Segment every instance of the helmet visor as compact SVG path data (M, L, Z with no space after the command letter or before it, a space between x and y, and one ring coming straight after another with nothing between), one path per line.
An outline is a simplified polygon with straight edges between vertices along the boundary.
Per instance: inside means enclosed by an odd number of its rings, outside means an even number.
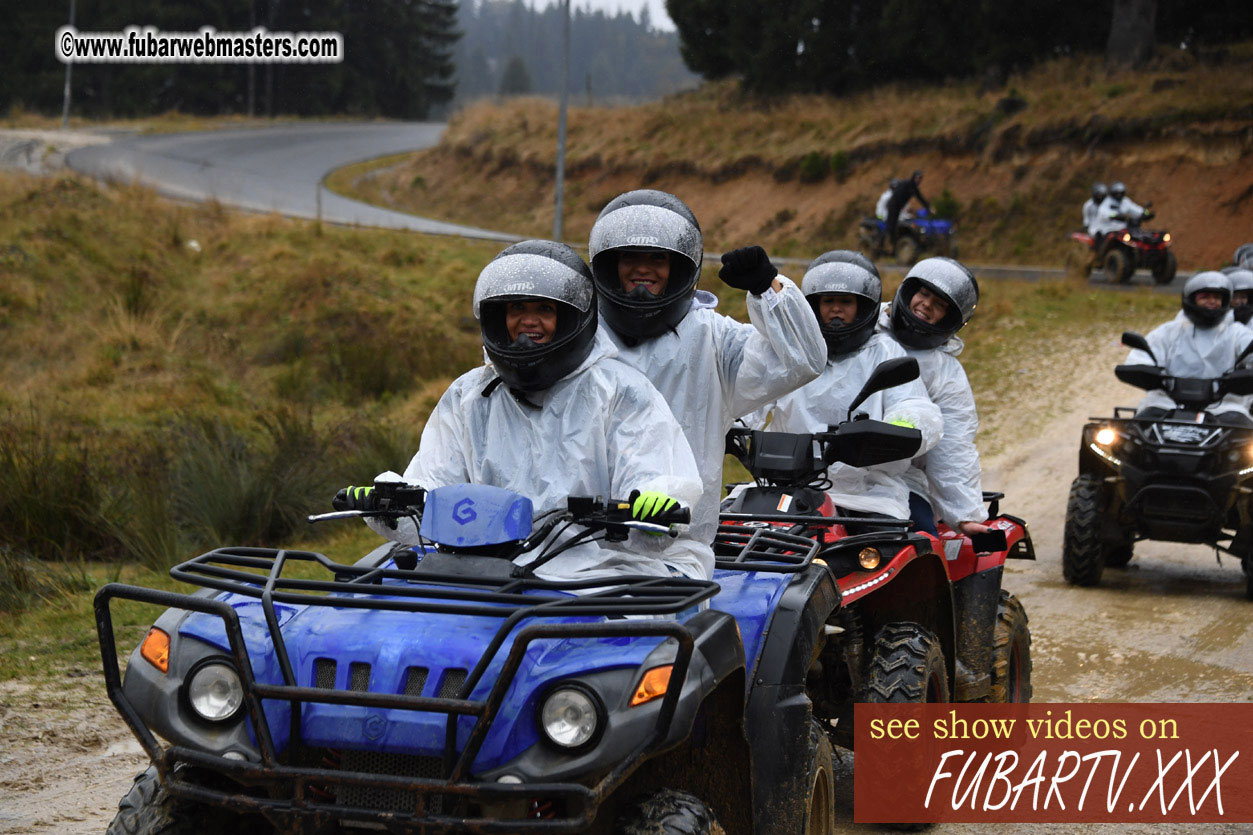
M641 249L661 249L676 254L686 261L687 269L693 272L699 267L703 251L702 237L699 229L680 214L664 207L652 205L631 205L618 208L598 219L592 229L589 244L590 255L593 259L606 250Z
M548 256L530 253L519 253L501 256L489 263L481 272L475 287L473 302L473 311L476 318L482 318L482 306L485 302L502 301L521 298L544 298L567 305L584 314L591 309L594 292L592 284L585 275Z

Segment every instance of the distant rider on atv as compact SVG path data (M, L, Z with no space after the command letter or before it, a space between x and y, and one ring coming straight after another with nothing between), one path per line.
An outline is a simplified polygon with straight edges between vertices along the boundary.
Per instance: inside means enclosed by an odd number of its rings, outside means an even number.
M700 498L701 482L689 445L660 394L638 371L615 359L616 349L598 324L592 273L575 251L561 243L527 241L505 248L481 271L474 289L473 310L480 323L487 363L460 376L442 396L424 427L419 448L401 479L390 473L381 475L429 489L462 482L507 488L532 500L536 514L563 508L569 495L633 498L633 518L644 521L680 502L693 507ZM625 543L587 542L577 545L535 571L540 578L554 580L623 575L684 576L708 580L712 563L711 545L684 535L674 539L632 532ZM336 507L367 510L378 508L375 488L354 486L336 496ZM411 520L402 520L397 528L369 518L371 527L385 537L410 545L420 544ZM530 550L522 559L532 560L543 548Z
M878 322L879 330L899 342L908 355L917 359L928 396L938 407L943 417L943 434L935 446L924 455L915 457L904 478L909 487L910 516L919 529L934 533L936 516L964 534L986 533L987 507L982 498L981 467L975 440L979 419L970 383L958 358L965 345L956 334L970 320L978 301L978 284L973 274L962 264L950 258L934 257L919 262L908 272L891 303L883 306Z
M748 292L749 325L715 312L716 296L696 289L703 257L702 234L695 216L683 202L669 193L644 189L620 194L604 207L591 230L589 247L604 331L623 361L645 375L663 395L691 445L704 490L692 507L692 537L703 543L711 544L717 531L726 433L735 419L813 380L823 369L826 353L821 333L800 290L776 270L761 247L740 248L724 255L719 276L725 284Z
M890 246L894 254L898 233L898 223L902 211L908 204L910 200L915 198L930 212L930 204L918 189L923 176L922 170L915 170L909 179L898 181L896 186L891 189L891 195L887 204L886 231Z
M1082 211L1083 228L1090 234L1094 235L1099 208L1108 196L1109 191L1104 183L1098 182L1093 184L1090 198L1083 203Z
M796 433L815 433L848 419L848 407L879 362L906 355L904 349L886 334L875 332L881 299L881 281L858 252L834 251L819 256L810 265L802 281L802 289L821 328L827 351L827 363L819 378L744 419L749 426L763 428L772 413L769 430ZM841 511L870 516L879 515L909 519L909 489L903 477L911 463L907 460L860 469L836 462L827 469L827 493ZM914 381L875 393L857 409L872 418L918 429L923 437L919 455L934 447L944 431L940 409L929 399L922 381Z
M1238 357L1253 339L1253 332L1236 322L1231 311L1232 282L1218 270L1196 273L1186 281L1182 293L1182 310L1176 317L1152 330L1146 337L1154 357L1139 349L1133 349L1125 360L1128 365L1159 365L1170 375L1178 377L1215 378L1234 368ZM1242 400L1235 395L1228 395L1208 409L1217 422L1238 426L1253 426ZM1164 417L1175 408L1173 399L1163 390L1150 390L1137 407L1137 417L1156 418Z
M1099 206L1095 223L1090 229L1094 238L1095 262L1099 264L1103 262L1110 233L1121 231L1131 223L1136 223L1147 216L1151 216L1145 208L1140 206L1126 196L1126 186L1121 182L1116 182L1109 186L1109 194Z

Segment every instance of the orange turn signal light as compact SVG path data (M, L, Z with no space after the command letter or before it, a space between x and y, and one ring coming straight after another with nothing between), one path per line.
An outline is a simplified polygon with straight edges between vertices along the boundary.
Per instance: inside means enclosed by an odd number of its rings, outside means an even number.
M673 665L666 665L649 669L642 678L629 704L633 707L656 699L666 695Z
M170 638L168 634L159 628L153 627L148 632L141 645L140 653L142 657L163 673L168 673L170 646Z

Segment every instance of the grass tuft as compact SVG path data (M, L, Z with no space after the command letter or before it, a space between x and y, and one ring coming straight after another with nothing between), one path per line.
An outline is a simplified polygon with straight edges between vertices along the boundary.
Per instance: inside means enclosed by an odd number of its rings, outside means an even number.
M10 414L0 419L0 531L4 532L3 543L25 557L42 560L62 560L76 557L85 552L116 553L116 544L99 530L97 511L101 502L101 479L99 470L82 439L67 434L57 435L34 412L21 415Z
M0 613L11 614L21 613L38 605L73 595L83 595L94 591L95 583L81 564L51 563L41 560L8 545L0 545Z

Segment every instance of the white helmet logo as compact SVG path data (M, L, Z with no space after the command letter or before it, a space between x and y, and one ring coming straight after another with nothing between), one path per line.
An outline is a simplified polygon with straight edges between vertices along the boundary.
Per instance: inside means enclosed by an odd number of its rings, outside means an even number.
M523 293L534 289L536 285L532 282L517 282L504 286L501 290L502 293L507 293L511 294L518 293Z
M654 236L642 235L637 235L626 238L628 245L638 246L651 245L657 245L660 239Z

